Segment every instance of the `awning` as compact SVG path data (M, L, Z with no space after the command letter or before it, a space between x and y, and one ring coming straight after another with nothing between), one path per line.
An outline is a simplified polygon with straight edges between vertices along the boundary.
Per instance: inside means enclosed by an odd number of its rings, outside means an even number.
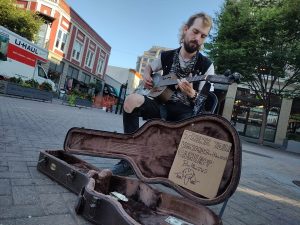
M117 91L116 90L113 86L106 84L104 85L103 94L110 95L115 96L113 97L118 97Z
M46 21L52 24L55 19L55 18L52 17L48 15L41 12L38 12L36 13Z

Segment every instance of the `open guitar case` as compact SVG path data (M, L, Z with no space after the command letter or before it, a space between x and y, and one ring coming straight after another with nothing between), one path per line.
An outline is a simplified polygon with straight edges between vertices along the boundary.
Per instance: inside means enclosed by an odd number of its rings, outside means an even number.
M216 214L206 206L219 204L226 202L235 191L239 182L241 170L241 145L239 137L234 127L225 119L216 115L201 115L175 123L158 120L152 120L145 123L142 127L132 134L125 134L80 128L71 128L67 133L64 144L64 150L44 151L40 152L37 169L78 195L78 200L74 210L93 223L103 225L161 225L184 225L213 225L222 224L221 215ZM176 184L168 179L169 173L184 130L188 130L232 143L229 155L217 194L214 198L207 198ZM109 169L100 170L73 155L78 154L102 157L125 159L129 162L136 173L136 177L124 177L113 175Z

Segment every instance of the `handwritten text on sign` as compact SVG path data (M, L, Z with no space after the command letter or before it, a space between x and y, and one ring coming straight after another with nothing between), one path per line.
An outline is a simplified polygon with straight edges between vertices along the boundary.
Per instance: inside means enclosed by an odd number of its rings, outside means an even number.
M181 139L174 161L169 174L169 179L177 184L204 196L210 198L212 198L216 196L223 174L232 144L218 139L187 130L185 130Z

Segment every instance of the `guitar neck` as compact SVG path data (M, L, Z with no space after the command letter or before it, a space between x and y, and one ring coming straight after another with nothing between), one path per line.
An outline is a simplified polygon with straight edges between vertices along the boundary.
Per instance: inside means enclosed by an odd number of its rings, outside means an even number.
M227 77L226 77L223 75L199 75L201 76L188 77L185 79L189 82L204 81L209 81L212 83L227 84L231 84L233 81ZM178 83L177 79L163 79L159 81L159 83L155 86L157 87L159 87L173 85L179 84Z

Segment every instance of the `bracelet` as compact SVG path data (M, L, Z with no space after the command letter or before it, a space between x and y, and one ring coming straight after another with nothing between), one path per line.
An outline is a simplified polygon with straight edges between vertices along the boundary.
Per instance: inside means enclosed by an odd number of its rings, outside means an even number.
M192 101L195 101L199 93L196 91L195 92L194 96L189 98L191 102Z

